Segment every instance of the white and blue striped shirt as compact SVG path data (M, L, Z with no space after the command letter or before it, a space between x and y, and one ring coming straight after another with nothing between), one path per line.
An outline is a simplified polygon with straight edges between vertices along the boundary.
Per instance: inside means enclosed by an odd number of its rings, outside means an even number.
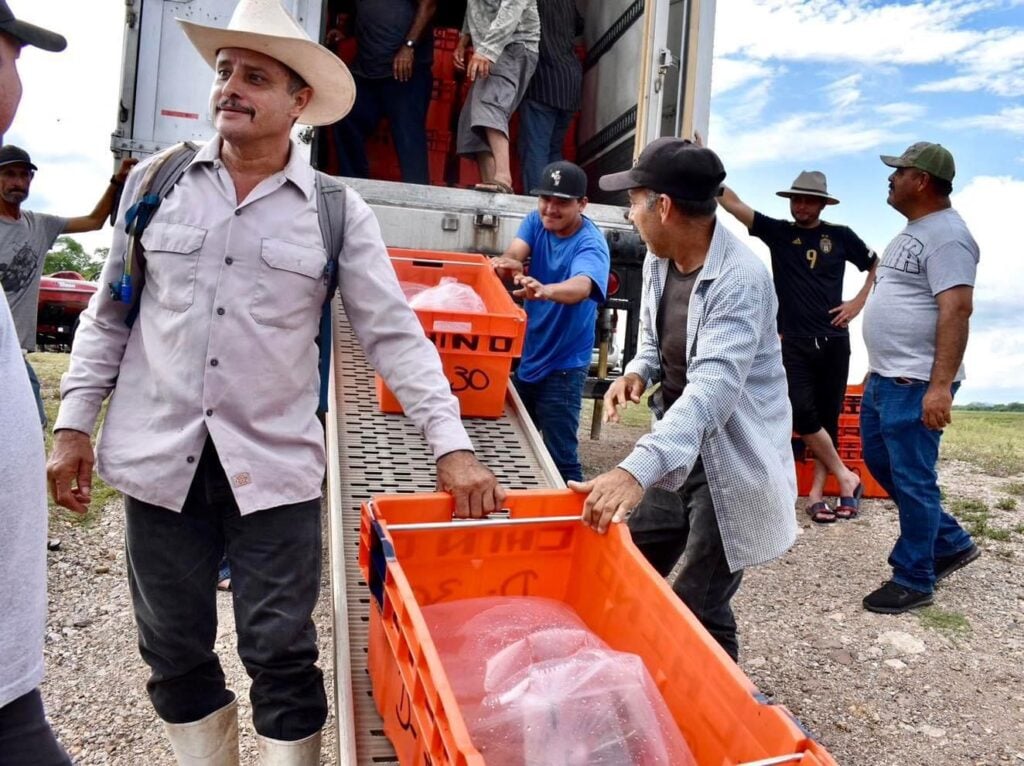
M750 250L717 222L709 251L691 298L687 326L687 383L682 394L620 465L646 488L655 486L674 490L681 486L698 456L702 457L729 567L735 571L772 560L786 551L796 539L794 504L797 496L791 441L792 417L776 324L777 300L769 272ZM667 261L649 253L645 259L640 348L624 372L637 374L650 385L661 380L656 318L667 273Z

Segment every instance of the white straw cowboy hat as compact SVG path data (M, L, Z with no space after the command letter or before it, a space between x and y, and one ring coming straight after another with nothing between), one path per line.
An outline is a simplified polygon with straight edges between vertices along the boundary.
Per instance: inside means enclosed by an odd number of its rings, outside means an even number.
M828 194L826 177L821 171L802 171L794 181L790 189L776 192L777 196L788 198L799 196L817 197L823 199L827 205L839 204L839 200Z
M224 48L241 48L258 52L277 60L301 76L313 90L313 97L298 119L299 123L315 126L334 123L350 112L355 96L355 83L345 64L326 48L310 39L303 28L285 11L279 0L240 0L226 29L201 25L181 19L176 19L198 52L211 67L215 66L217 52Z

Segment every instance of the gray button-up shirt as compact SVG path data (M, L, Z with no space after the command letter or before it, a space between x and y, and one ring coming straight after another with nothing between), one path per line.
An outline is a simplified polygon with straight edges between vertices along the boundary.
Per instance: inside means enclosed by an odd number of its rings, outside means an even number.
M510 43L522 43L528 51L539 52L540 22L535 0L468 0L462 32L471 35L474 51L495 62Z
M326 287L327 256L318 220L314 172L293 145L288 166L263 181L239 204L231 177L220 160L220 140L204 146L163 202L142 237L147 259L139 316L131 329L125 325L126 304L113 301L105 288L98 291L82 317L70 366L61 385L62 403L55 426L91 433L105 397L112 395L98 446L97 471L114 487L140 500L177 511L182 508L208 433L213 440L242 514L319 497L325 465L323 431L316 417L319 381L316 339ZM348 189L344 247L339 260L339 290L357 338L438 456L454 450L472 448L438 357L401 292L373 214L358 194ZM103 284L120 281L127 240L119 226L101 279ZM134 169L125 187L123 207L136 199L149 160Z
M796 525L794 507L797 494L791 442L791 411L776 324L777 301L770 274L752 252L717 222L710 248L690 300L687 328L687 383L681 395L648 434L639 439L633 451L620 465L646 487L656 486L673 490L681 486L699 455L703 461L727 559L732 571L769 561L785 552L795 541ZM645 262L640 349L624 373L634 373L650 384L662 379L656 318L667 274L667 261L648 252Z

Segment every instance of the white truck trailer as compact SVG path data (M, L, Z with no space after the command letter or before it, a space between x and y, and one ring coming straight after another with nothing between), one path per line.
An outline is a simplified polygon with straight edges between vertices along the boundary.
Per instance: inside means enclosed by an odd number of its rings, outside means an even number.
M328 488L337 736L337 764L384 764L395 758L373 705L366 666L368 596L357 567L359 503L376 493L434 490L433 460L422 438L404 417L382 415L377 409L370 370L340 307L335 307L331 410L326 425L329 456ZM629 167L641 148L657 136L707 134L715 0L577 0L585 22L584 96L577 129L576 160L589 174L592 201L611 203L597 191L596 177ZM205 141L213 134L208 106L212 73L185 38L174 18L226 27L237 0L126 0L121 95L111 148L116 156L144 156L183 140ZM533 197L491 194L444 186L423 186L376 180L346 179L374 209L389 247L499 254L511 240L522 218L536 206ZM562 486L561 479L511 388L502 418L465 421L481 458L510 489ZM586 211L607 236L620 289L610 306L627 311L625 357L635 348L643 246L624 217L624 209L613 204L591 204ZM346 0L282 0L313 38L323 40L332 20L346 7ZM330 130L297 129L295 136L314 164L325 168ZM464 0L439 3L439 23L459 26L465 6ZM601 392L600 380L588 390Z

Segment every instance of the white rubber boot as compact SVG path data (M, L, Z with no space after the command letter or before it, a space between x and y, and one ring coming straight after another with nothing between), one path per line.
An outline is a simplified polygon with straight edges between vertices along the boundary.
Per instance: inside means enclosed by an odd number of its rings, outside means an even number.
M261 766L319 766L321 749L321 732L318 731L301 740L295 741L282 741L257 735Z
M197 721L183 724L163 723L179 766L239 766L238 741L237 701L232 702Z

